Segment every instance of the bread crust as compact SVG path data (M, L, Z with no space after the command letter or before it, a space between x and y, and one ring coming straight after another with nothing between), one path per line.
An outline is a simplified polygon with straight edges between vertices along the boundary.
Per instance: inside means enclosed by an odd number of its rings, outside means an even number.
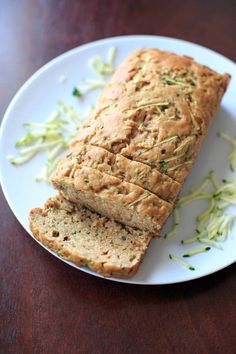
M95 109L90 115L83 126L79 131L72 145L79 141L104 148L114 153L118 153L130 159L147 164L166 174L175 180L182 184L189 172L198 154L202 143L206 135L229 81L229 74L221 75L203 65L197 64L192 58L154 49L142 49L132 54L121 64L104 90Z
M138 186L121 180L115 177L99 171L92 168L79 165L78 164L68 177L58 171L53 176L51 180L54 187L60 191L66 199L76 202L82 203L87 207L103 215L113 218L118 221L127 225L145 230L149 230L158 234L170 213L172 209L172 204L162 199Z
M77 166L83 166L92 168L118 178L127 182L135 184L155 194L162 199L174 203L179 193L181 186L178 182L174 181L168 176L145 164L131 160L119 154L113 154L103 148L82 143L77 143L60 162L57 168L57 174L68 176L70 175L72 170L75 170Z

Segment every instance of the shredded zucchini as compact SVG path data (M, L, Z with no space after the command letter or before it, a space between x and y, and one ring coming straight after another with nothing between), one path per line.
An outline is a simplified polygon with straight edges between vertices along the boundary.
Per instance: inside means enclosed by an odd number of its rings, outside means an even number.
M188 238L190 239L181 240L181 244L190 244L196 242L198 239L198 237L194 236L196 237Z
M199 241L201 243L214 247L221 250L223 249L221 245L217 242L212 240L210 240L206 238L201 238L197 237L197 241Z
M180 221L179 210L178 204L174 209L174 214L173 229L164 235L164 238L167 239L172 237L176 235L175 234L179 225Z
M115 48L114 46L110 48L107 55L107 60L105 63L103 60L100 56L95 56L90 59L90 64L92 67L96 72L98 74L103 77L107 75L111 75L115 70L114 63L117 51L116 46Z
M209 251L211 249L208 245L208 247L204 247L196 249L192 251L190 251L182 256L185 257L191 257L195 255Z
M189 142L191 143L193 140L193 136L189 136L191 137L188 137L182 141L174 151L174 153L181 152L184 148L188 146Z
M15 145L18 150L19 157L15 157L12 155L8 156L8 160L14 165L20 165L25 163L32 159L36 155L42 152L46 154L47 161L40 174L36 178L36 182L44 181L48 181L51 174L55 168L62 151L63 151L67 148L70 141L81 123L81 118L72 106L67 106L64 102L59 101L57 110L50 114L46 122L40 123L25 123L24 126L27 132L23 137L18 140Z
M115 62L116 55L117 51L116 47L112 47L108 50L107 59L105 62L100 56L97 55L92 57L89 61L90 65L94 71L95 71L98 76L98 78L96 79L86 78L82 81L84 85L81 87L75 86L72 92L72 95L77 97L79 98L83 96L92 90L95 90L103 87L106 85L106 81L107 77L111 75L115 70L114 62Z
M180 159L182 157L186 154L183 153L181 154L179 154L179 155L168 158L167 158L164 160L159 160L161 161L165 161L165 163Z
M170 103L168 102L148 102L150 103L143 104L136 107L129 109L123 111L126 113L134 113L139 110L142 109L146 109L152 107L168 107Z
M195 127L193 128L197 131L200 130L200 126L199 125L197 122L195 117L191 110L191 108L189 108L189 110L193 126Z
M48 181L51 174L56 166L62 151L66 149L76 131L80 126L83 118L73 107L66 104L62 101L59 101L57 109L49 116L46 122L38 123L30 122L23 125L27 132L25 135L16 142L15 146L18 150L19 158L12 155L7 156L8 160L14 165L20 165L26 163L39 153L46 153L47 161L39 174L36 178L36 181ZM72 95L79 98L89 91L95 89L102 87L106 84L106 77L114 72L115 69L114 64L116 53L116 47L111 47L108 52L107 56L107 60L105 63L100 56L92 57L90 62L93 68L100 77L97 79L85 79L84 82L85 86L83 90L75 86L72 91ZM67 79L65 75L61 75L58 82L63 83Z
M180 257L169 254L169 257L170 259L179 263L186 267L190 270L194 271L195 269L192 265L185 261L181 258Z
M196 217L196 236L181 240L181 244L185 245L197 242L206 244L207 247L197 249L185 254L184 257L189 257L202 252L208 251L211 246L216 248L222 250L220 242L226 239L236 218L236 214L234 213L228 214L227 209L231 206L236 205L236 177L230 180L223 180L221 185L217 180L214 172L210 171L208 176L204 178L200 186L189 194L179 199L177 205L179 209L188 204L200 199L205 200L208 204L207 209ZM176 222L176 217L174 214L173 219L174 220L172 229L163 237L166 238L169 234L172 238L176 233L178 226ZM208 191L211 186L211 192ZM179 215L178 217L178 224L179 222Z
M190 85L184 82L180 79L176 77L170 78L172 77L163 77L163 80L166 84L171 85L177 85L183 88L187 88L191 86Z
M190 164L194 163L193 162L193 160L189 160L189 161L184 162L175 166L171 167L167 169L169 171L167 172L173 171L177 169L182 166Z
M219 132L221 133L218 133L218 137L222 138L232 144L233 148L233 150L229 156L228 157L229 165L232 172L234 172L236 165L236 139L235 139L231 137L227 134L223 132Z
M145 199L151 195L149 192L144 192L140 197L136 199L132 202L128 204L129 206L129 207L133 206L139 202Z
M174 136L164 139L161 141L155 144L150 147L146 148L146 151L142 152L145 153L155 148L160 146L161 145L166 143L170 143L170 142L175 140L179 138L179 136L177 135L175 136ZM160 160L159 163L164 163L162 162L160 161L165 161L165 162L168 160ZM154 138L153 140L155 141ZM142 153L141 151L141 153L140 156Z

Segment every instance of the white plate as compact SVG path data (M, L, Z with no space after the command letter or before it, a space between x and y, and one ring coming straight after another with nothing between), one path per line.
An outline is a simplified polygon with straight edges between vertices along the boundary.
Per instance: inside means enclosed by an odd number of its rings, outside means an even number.
M227 177L229 173L228 164L226 160L230 150L230 146L216 137L216 132L221 131L232 133L236 131L236 103L235 99L236 85L236 66L233 62L221 55L201 46L181 40L163 37L138 35L110 38L90 43L74 49L56 58L41 68L26 82L13 99L7 110L2 123L0 139L0 168L2 189L11 208L19 221L31 235L28 225L28 211L35 206L42 206L47 198L55 193L50 186L43 183L38 184L34 180L35 175L42 165L44 160L41 155L23 166L14 167L6 159L7 155L16 153L14 146L17 139L25 133L21 125L29 120L38 122L46 119L56 106L57 101L61 99L82 109L97 98L99 92L89 94L85 100L81 102L71 96L71 92L74 85L79 83L83 77L93 77L94 73L87 63L90 57L96 55L106 56L108 49L113 45L118 48L116 66L133 50L144 47L154 47L190 56L200 63L207 65L221 73L227 72L232 75L230 86L223 100L215 121L198 159L185 185L184 192L196 187L211 168L215 170L219 178ZM198 211L195 206L190 206L181 215L181 226L177 236L170 240L153 240L146 256L136 276L128 280L111 279L128 283L143 284L166 284L186 281L201 277L219 270L235 262L236 258L236 237L233 238L234 228L232 234L223 245L224 250L211 249L211 251L191 258L191 262L197 270L191 271L168 259L169 253L181 256L189 247L180 245L180 238L191 236L194 229L194 217ZM68 78L64 84L59 84L58 79L63 74ZM93 275L99 276L89 270L77 267L70 263L66 262L75 267Z

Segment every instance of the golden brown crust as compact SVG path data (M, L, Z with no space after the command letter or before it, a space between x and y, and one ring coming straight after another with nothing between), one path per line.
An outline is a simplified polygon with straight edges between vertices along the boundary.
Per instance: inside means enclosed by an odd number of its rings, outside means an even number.
M172 205L140 187L130 183L121 180L117 178L88 167L77 165L67 177L63 170L58 169L52 178L52 183L55 188L61 190L65 198L74 202L80 202L93 210L106 216L110 216L116 220L131 226L147 230L150 226L150 231L158 233L164 224L172 209Z
M145 233L142 236L139 231L133 230L129 228L125 229L118 224L108 220L90 211L75 205L59 197L49 199L45 205L44 209L39 208L31 209L29 217L29 226L35 238L48 248L56 252L61 257L76 264L81 267L87 267L96 272L106 277L114 277L125 278L133 276L136 272L151 240L151 234ZM100 241L106 245L107 222L109 223L108 227L110 231L114 228L114 244L120 237L119 232L123 237L130 237L130 234L133 233L134 246L133 246L136 258L125 264L119 263L119 255L121 251L118 247L114 252L117 257L117 261L109 261L109 258L105 259L102 253L98 254L96 248ZM90 243L90 253L88 257L80 248L78 241L83 243L85 238L88 238L87 233L93 231L93 224L100 227L98 230L100 239L93 242L92 233ZM83 231L76 240L78 247L74 248L69 242L62 239L68 238L72 233L75 223L80 226ZM55 237L52 230L54 226L52 222L58 224L57 229L62 235L59 237ZM67 229L63 230L63 224L62 219L66 220ZM92 220L92 223L85 222L86 218ZM91 255L93 251L94 246L94 259ZM72 232L68 234L68 229Z
M95 109L78 132L75 142L81 141L104 148L114 153L118 153L131 159L145 163L166 174L178 182L183 183L196 158L198 152L229 81L229 75L221 75L202 65L196 64L192 58L152 49L143 49L132 54L118 68L110 82L104 90Z
M114 154L102 148L90 145L86 145L78 142L60 162L56 169L61 176L69 176L73 170L76 170L77 166L84 166L92 168L118 178L127 182L135 184L155 194L162 199L174 203L179 193L181 186L178 182L173 181L172 179L147 165L142 163L130 160L119 154Z

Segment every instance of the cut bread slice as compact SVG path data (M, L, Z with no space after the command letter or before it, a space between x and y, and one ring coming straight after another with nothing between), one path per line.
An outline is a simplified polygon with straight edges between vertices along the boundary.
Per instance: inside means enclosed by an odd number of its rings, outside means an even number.
M129 277L135 274L151 240L151 234L127 227L99 215L77 204L77 205L67 201L60 196L49 199L46 203L44 209L38 208L32 209L29 216L29 224L34 237L47 247L55 252L60 256L82 267L88 267L92 270L106 277Z
M119 154L114 154L100 147L78 143L68 153L58 164L57 169L61 170L65 173L69 175L72 169L74 169L76 165L79 165L93 168L110 175L121 179L127 182L135 184L155 194L165 200L174 203L179 193L181 185L166 175L159 172L158 170L140 162L133 161Z
M171 212L173 205L138 186L121 180L117 178L88 167L76 165L69 175L60 170L53 175L51 180L54 187L59 190L66 199L73 202L77 202L100 214L111 218L126 225L156 233L158 235L167 218Z

